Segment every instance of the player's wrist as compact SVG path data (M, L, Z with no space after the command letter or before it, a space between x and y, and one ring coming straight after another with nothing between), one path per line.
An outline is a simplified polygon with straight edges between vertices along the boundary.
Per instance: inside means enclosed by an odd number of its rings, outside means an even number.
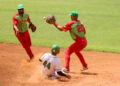
M29 25L31 26L32 25L32 21Z
M32 22L29 23L29 28L31 28L32 24Z
M56 23L53 24L55 25L53 26L58 27L58 24Z

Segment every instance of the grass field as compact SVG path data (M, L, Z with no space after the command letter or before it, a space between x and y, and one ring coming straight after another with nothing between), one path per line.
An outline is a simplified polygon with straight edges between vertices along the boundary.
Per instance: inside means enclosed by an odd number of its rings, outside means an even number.
M47 16L51 14L55 15L57 19L58 24L61 25L65 25L66 23L70 21L70 17L68 15L71 11L75 11L74 10L79 12L79 18L84 24L86 28L87 33L86 36L88 41L88 45L86 48L86 50L105 51L109 52L113 52L120 53L120 40L119 36L120 30L119 31L120 23L120 1L118 0L71 0L0 0L0 42L11 43L19 43L15 36L12 28L12 19L13 15L17 12L17 5L21 3L24 4L25 10L25 11L29 12L31 20L37 26L37 30L34 34L30 31L32 42L33 45L38 46L46 46L48 47L52 45L53 44L57 44L64 48L67 48L71 43L72 45L73 41L70 36L68 31L67 33L58 31L54 26L46 24L43 20L42 18L43 16Z

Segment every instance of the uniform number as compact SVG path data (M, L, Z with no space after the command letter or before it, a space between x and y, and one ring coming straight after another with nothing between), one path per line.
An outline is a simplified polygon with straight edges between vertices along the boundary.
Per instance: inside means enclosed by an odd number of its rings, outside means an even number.
M48 63L46 60L43 64L45 69L46 66L48 69L50 69L51 63Z
M78 32L83 32L84 28L83 30L83 25L77 25L78 30L77 28Z

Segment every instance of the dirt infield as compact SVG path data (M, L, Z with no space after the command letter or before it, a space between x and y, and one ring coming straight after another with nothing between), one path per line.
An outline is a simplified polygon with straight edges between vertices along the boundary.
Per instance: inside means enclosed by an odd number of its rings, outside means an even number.
M83 55L84 55L89 67L89 68L87 71L83 72L80 71L81 65L81 64L75 54L74 53L71 57L71 70L70 75L72 76L71 80L64 80L60 81L56 80L46 80L43 78L42 78L40 73L41 71L41 64L38 60L40 56L47 52L50 52L50 48L36 47L32 47L33 52L35 55L35 60L32 62L31 63L27 62L28 57L25 51L20 45L8 44L2 44L1 42L0 47L0 86L120 86L120 54L106 53L100 52L86 51L82 51ZM64 66L64 54L65 50L61 48L61 52L58 56L61 61L63 68Z

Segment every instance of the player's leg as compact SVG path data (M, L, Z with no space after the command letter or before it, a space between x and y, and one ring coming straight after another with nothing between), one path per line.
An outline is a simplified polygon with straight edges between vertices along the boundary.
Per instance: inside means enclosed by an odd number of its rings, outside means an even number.
M86 63L84 58L82 54L79 52L75 52L75 53L78 57L80 61L81 62L83 67L87 67L87 63Z
M87 46L87 42L85 38L83 42L78 42L80 41L76 42L76 44L78 47L75 51L75 53L78 57L81 63L82 63L83 68L84 69L82 70L87 69L87 64L83 56L83 55L79 52Z
M25 48L26 51L30 58L30 59L33 58L33 55L29 45L27 45L26 39L24 34L22 33L18 34L20 35L16 35L16 36L21 44L22 44L23 48Z
M25 47L25 49L27 53L31 60L32 58L33 60L34 56L30 48L31 47Z
M65 67L69 72L70 68L69 66L70 64L70 55L74 52L76 47L75 46L76 43L74 43L66 50L65 55Z
M26 44L24 42L23 37L24 39L23 34L20 33L19 35L16 35L17 38L23 47L24 49L25 47Z
M27 30L24 35L25 35L27 45L30 46L31 46L31 40L28 30Z
M32 52L30 47L31 45L31 41L30 36L28 30L24 33L24 37L25 45L26 43L25 49L27 52L31 60L32 58L33 60L34 56Z

